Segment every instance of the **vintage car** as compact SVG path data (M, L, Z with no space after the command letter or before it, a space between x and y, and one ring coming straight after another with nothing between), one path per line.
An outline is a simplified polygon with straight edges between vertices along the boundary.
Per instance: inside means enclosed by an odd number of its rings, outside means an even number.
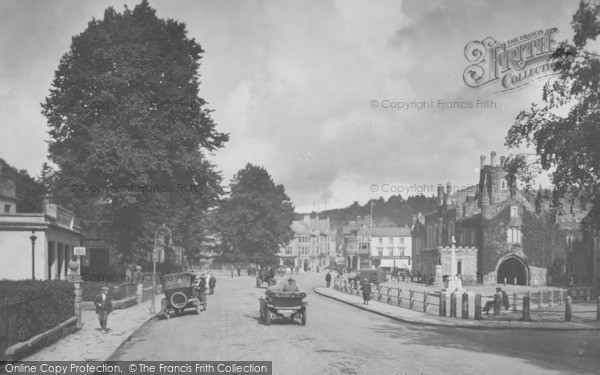
M199 290L196 281L197 277L192 273L177 273L175 274L168 274L161 277L162 288L165 296L161 301L161 309L162 313L166 318L170 318L172 314L177 315L181 313L186 309L191 308L195 309L199 315L201 307L206 311L206 297L205 290Z
M299 319L302 326L306 326L307 316L307 309L308 303L302 300L307 297L305 292L284 292L272 285L266 292L266 297L259 297L259 306L260 316L265 325L270 326L272 319L277 317L285 319L289 321L293 321L297 318Z
M384 271L375 269L363 269L355 271L356 277L358 281L362 282L366 279L371 283L375 284L379 284L383 283L387 281L387 276Z

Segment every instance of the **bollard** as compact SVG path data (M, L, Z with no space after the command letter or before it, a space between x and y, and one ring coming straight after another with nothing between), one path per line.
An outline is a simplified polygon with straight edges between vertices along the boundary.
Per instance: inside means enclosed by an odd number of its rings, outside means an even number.
M517 296L517 292L513 292L513 297L512 312L515 313L517 312L517 301L518 303Z
M549 292L549 307L552 307L553 305L554 292L555 291L551 290Z
M565 321L567 322L571 322L572 316L572 307L571 309L572 300L571 296L569 296L566 298L565 309Z
M402 290L400 287L398 290L398 306L401 306L402 294Z
M514 280L513 285L517 285L517 279L515 276Z
M507 280L506 276L504 279L504 286L506 286Z
M474 305L475 303L474 310L474 319L477 320L481 320L482 318L481 313L482 309L481 304L481 294L477 293L476 295L475 293L475 298Z
M446 316L446 296L445 292L441 292L440 294L439 307L439 316Z
M500 315L500 309L502 305L502 294L500 293L496 293L495 296L494 311L494 315Z
M522 321L528 322L531 321L530 316L530 296L524 296L523 299L523 306L521 322Z
M559 290L558 303L560 305L562 305L563 297L563 290L561 289Z
M539 291L538 296L539 294L538 303L538 309L541 309L542 308L542 304L543 292L541 291Z
M427 300L428 294L429 293L425 292L423 294L423 312L426 313L427 311Z
M456 294L457 293L453 292L451 294L451 300L450 313L450 317L452 317L456 318L456 311L457 307Z
M461 318L464 319L469 319L469 314L468 301L468 297L469 299L468 293L464 292L462 295L462 305Z

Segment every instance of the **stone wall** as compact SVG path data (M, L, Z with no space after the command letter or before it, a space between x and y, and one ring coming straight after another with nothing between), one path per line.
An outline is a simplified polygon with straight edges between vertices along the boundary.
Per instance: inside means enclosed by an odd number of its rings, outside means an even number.
M543 286L547 285L547 270L548 269L539 267L529 266L529 285L534 285L534 280L537 280L537 285L539 286Z

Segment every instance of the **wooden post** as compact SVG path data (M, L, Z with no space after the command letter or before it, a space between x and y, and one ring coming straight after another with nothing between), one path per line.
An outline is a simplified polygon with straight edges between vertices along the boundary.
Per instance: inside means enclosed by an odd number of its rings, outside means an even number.
M600 321L600 295L597 299L597 316L596 320L599 321Z
M572 300L571 296L569 296L566 298L565 311L565 321L567 322L571 322L572 316L572 310L571 303L572 305Z
M542 301L543 293L541 290L537 293L539 294L538 303L538 309L541 309L542 307Z
M425 290L423 293L423 312L426 313L427 311L427 298L428 294Z
M476 320L481 320L482 318L481 313L482 309L481 304L481 295L480 293L476 293L475 295L474 318Z
M467 293L465 291L462 295L462 305L461 318L464 319L469 319L468 296L469 297Z
M439 305L439 316L446 316L446 296L445 292L441 292L440 294Z
M450 316L456 318L456 311L457 307L456 294L457 293L453 292L451 294L451 301L450 312Z
M551 290L549 292L549 305L547 306L551 307L553 306L553 302L554 292L555 291Z
M402 294L402 288L399 288L398 291L398 306L401 306Z
M559 290L558 301L558 305L562 305L563 299L563 290L561 289Z
M389 305L391 300L391 296L390 289L392 288L388 288L387 298L387 302Z
M413 303L413 291L411 290L409 290L409 309L412 309Z
M502 305L502 294L500 293L496 293L495 296L494 311L494 315L500 315L500 309Z
M523 306L521 322L522 321L528 322L531 321L530 316L530 297L531 296L527 295L523 297Z
M515 314L517 311L517 305L518 301L517 296L517 291L513 292L513 302L512 310Z

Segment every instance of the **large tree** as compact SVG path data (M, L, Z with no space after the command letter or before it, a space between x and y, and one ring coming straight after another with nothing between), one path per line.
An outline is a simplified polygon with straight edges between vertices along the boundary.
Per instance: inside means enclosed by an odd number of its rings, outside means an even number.
M282 185L276 185L267 171L261 167L247 164L245 168L239 171L234 177L230 186L230 194L222 201L216 216L215 223L220 236L220 245L224 258L233 261L248 261L264 265L277 263L277 254L282 246L287 245L294 235L291 226L294 215L294 208Z
M532 104L530 109L520 112L506 137L506 144L510 147L518 147L524 144L535 147L542 168L547 171L551 171L551 179L559 196L567 195L585 201L591 201L593 207L586 221L586 225L600 228L600 60L598 54L585 49L588 40L595 40L600 33L600 2L591 3L582 0L571 24L574 31L573 43L566 41L559 44L552 57L556 67L556 76L545 84L543 91L543 101L542 105Z
M70 49L63 57L55 74L50 94L42 105L50 130L49 157L59 168L51 180L55 183L53 194L64 204L71 204L84 217L98 213L89 208L95 203L106 203L103 213L113 222L113 239L116 252L121 256L115 262L142 262L152 249L155 231L162 222L172 229L174 243L190 250L199 249L204 233L202 222L206 210L215 205L221 191L219 174L205 156L223 146L229 135L217 132L206 103L199 95L199 62L204 51L194 39L188 38L185 24L172 20L159 19L147 1L143 1L132 10L127 8L120 14L110 7L105 11L103 19L90 21L85 31L73 37Z

